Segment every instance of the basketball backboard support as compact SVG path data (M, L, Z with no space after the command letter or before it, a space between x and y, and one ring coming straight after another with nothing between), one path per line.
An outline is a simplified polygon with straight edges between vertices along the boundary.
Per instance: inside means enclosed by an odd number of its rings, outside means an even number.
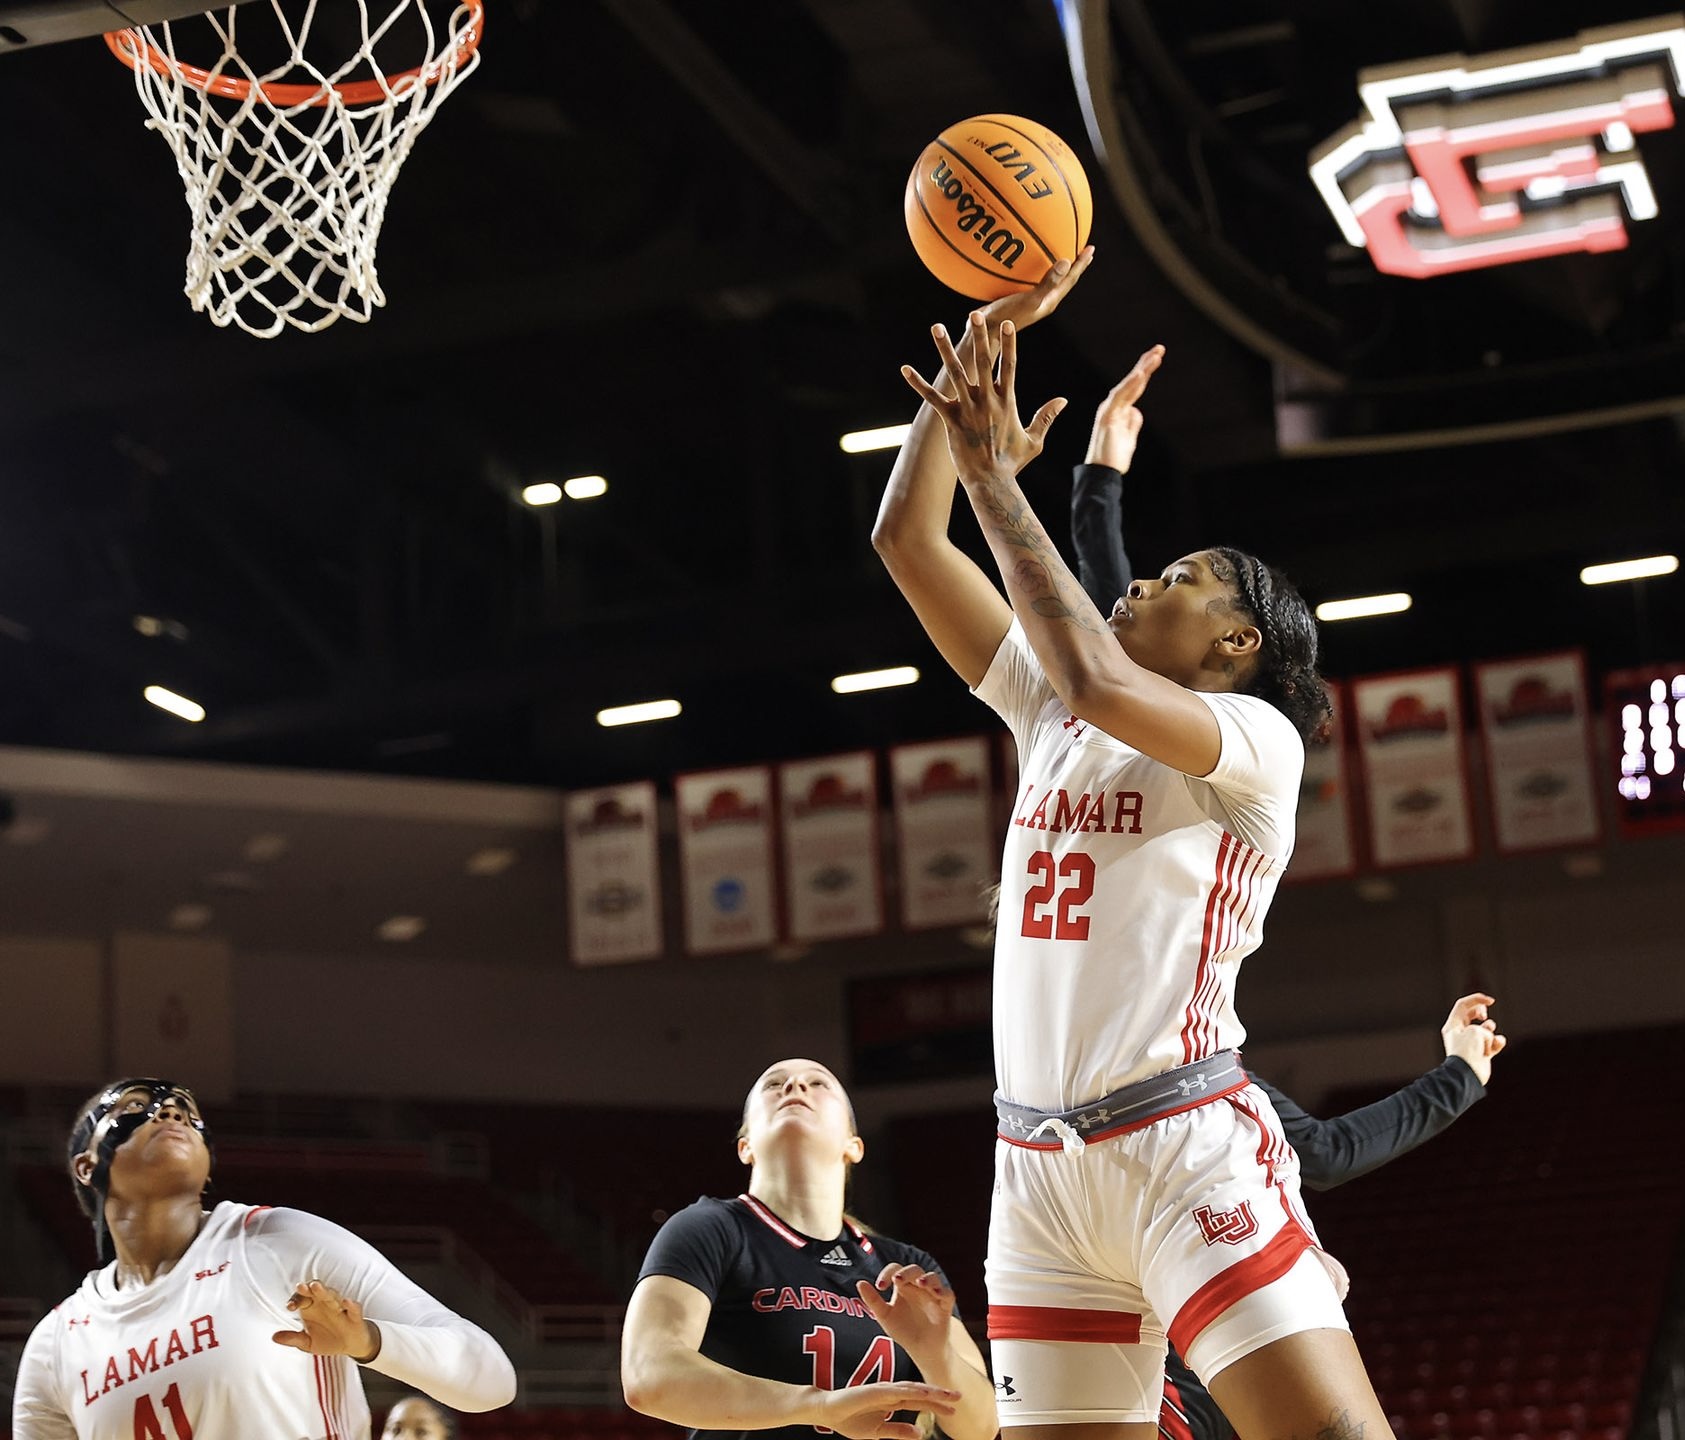
M110 31L180 19L205 11L209 0L0 0L0 53L96 36Z

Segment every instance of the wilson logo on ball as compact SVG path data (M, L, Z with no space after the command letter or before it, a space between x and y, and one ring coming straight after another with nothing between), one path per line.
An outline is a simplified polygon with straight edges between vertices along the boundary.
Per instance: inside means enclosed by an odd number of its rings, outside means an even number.
M955 208L952 222L953 226L979 243L984 253L999 261L1007 270L1011 270L1024 252L1025 244L990 216L981 201L963 186L944 159L937 162L930 176L931 183Z
M1091 193L1082 168L1064 141L1033 121L1009 115L983 115L947 128L924 150L909 177L904 198L905 219L916 252L939 281L969 298L989 300L1033 288L1057 261L1074 259L1087 241L1092 215Z

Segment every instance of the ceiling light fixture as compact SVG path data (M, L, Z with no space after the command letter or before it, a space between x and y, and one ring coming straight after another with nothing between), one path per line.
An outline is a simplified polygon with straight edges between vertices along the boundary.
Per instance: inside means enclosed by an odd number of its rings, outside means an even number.
M845 694L909 685L917 682L921 674L915 666L901 666L837 676L830 682L834 693Z
M1582 568L1579 575L1580 581L1589 586L1663 576L1676 572L1679 566L1678 557L1671 555L1661 555L1624 561L1593 565Z
M1397 592L1386 594L1323 602L1315 607L1315 616L1320 621L1328 622L1405 612L1411 608L1413 601L1409 594Z
M514 864L518 855L514 849L506 847L487 847L475 852L468 857L465 865L466 873L473 876L490 877L502 874Z
M846 433L838 440L842 452L853 454L898 448L904 443L911 428L910 423L895 425Z
M143 697L151 704L189 722L197 723L204 720L206 713L203 707L196 702L158 685L148 685L143 691Z
M378 937L389 942L406 942L419 936L426 928L426 922L422 917L410 915L395 915L380 923L376 931Z
M605 727L614 727L676 717L683 711L680 702L675 699L663 699L615 707L609 707L597 712L596 719L598 724Z

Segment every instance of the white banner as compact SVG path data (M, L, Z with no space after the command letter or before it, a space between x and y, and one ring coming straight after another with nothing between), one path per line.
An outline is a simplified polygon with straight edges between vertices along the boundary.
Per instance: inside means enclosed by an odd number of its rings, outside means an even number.
M656 789L649 781L570 793L565 798L566 854L570 925L570 954L575 965L587 966L650 959L663 951Z
M202 1101L231 1101L235 1088L231 954L228 944L222 940L119 933L111 945L113 1070L117 1076L152 1076L173 1080L193 1090Z
M1327 743L1307 745L1297 813L1297 839L1285 879L1291 881L1349 876L1356 870L1356 851L1346 734L1346 702L1337 683L1329 682L1329 695L1333 710Z
M974 923L987 917L987 902L982 888L993 879L1001 849L992 820L988 741L978 737L895 747L889 755L898 847L901 920L907 930Z
M1590 757L1589 715L1583 658L1578 651L1476 665L1475 680L1486 753L1495 837L1500 851L1521 851L1598 841L1602 833Z
M867 751L783 764L778 771L783 838L786 909L790 939L804 941L878 933L884 924L877 814L875 756Z
M1473 854L1474 838L1465 760L1459 684L1456 670L1443 668L1361 679L1352 683L1358 742L1366 782L1371 856L1376 866L1387 867L1461 859Z
M772 778L769 766L754 766L677 776L675 786L686 952L693 955L713 954L772 946L777 940Z

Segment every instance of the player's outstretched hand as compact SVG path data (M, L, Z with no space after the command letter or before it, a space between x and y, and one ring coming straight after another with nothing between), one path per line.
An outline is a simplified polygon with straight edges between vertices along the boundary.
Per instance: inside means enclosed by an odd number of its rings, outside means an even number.
M1092 263L1095 248L1089 244L1072 261L1058 260L1038 284L1027 291L1016 292L991 302L982 307L991 357L998 354L1000 327L1008 321L1019 331L1053 314Z
M311 1280L299 1283L285 1307L297 1316L304 1328L297 1331L278 1331L272 1337L275 1343L316 1355L349 1355L359 1363L371 1362L379 1353L381 1342L378 1326L365 1319L359 1303L319 1281Z
M940 1275L916 1265L887 1264L874 1283L858 1281L858 1292L865 1308L882 1329L924 1369L926 1358L943 1355L949 1342L950 1324L955 1305L954 1293L945 1285Z
M1483 1086L1489 1083L1493 1059L1507 1044L1506 1037L1497 1032L1496 1024L1489 1016L1489 1007L1495 1003L1494 997L1480 992L1459 998L1454 1004L1441 1031L1446 1055L1459 1057L1469 1065Z
M972 312L969 322L969 353L963 360L956 352L944 326L933 326L932 335L948 375L953 378L957 394L951 399L925 381L911 366L902 366L902 376L943 421L951 457L961 479L979 480L991 475L1015 475L1041 451L1048 430L1066 403L1061 397L1042 405L1027 427L1020 421L1015 393L1016 329L1011 322L1002 323L999 373L975 361L983 350L984 316L981 310Z
M1085 463L1103 465L1125 473L1130 469L1144 418L1137 406L1150 380L1162 362L1166 351L1164 345L1155 345L1141 355L1133 369L1109 392L1097 410Z
M897 1411L931 1412L940 1419L954 1414L960 1393L915 1381L867 1384L820 1392L813 1423L822 1425L852 1440L921 1440L916 1425L893 1420Z

